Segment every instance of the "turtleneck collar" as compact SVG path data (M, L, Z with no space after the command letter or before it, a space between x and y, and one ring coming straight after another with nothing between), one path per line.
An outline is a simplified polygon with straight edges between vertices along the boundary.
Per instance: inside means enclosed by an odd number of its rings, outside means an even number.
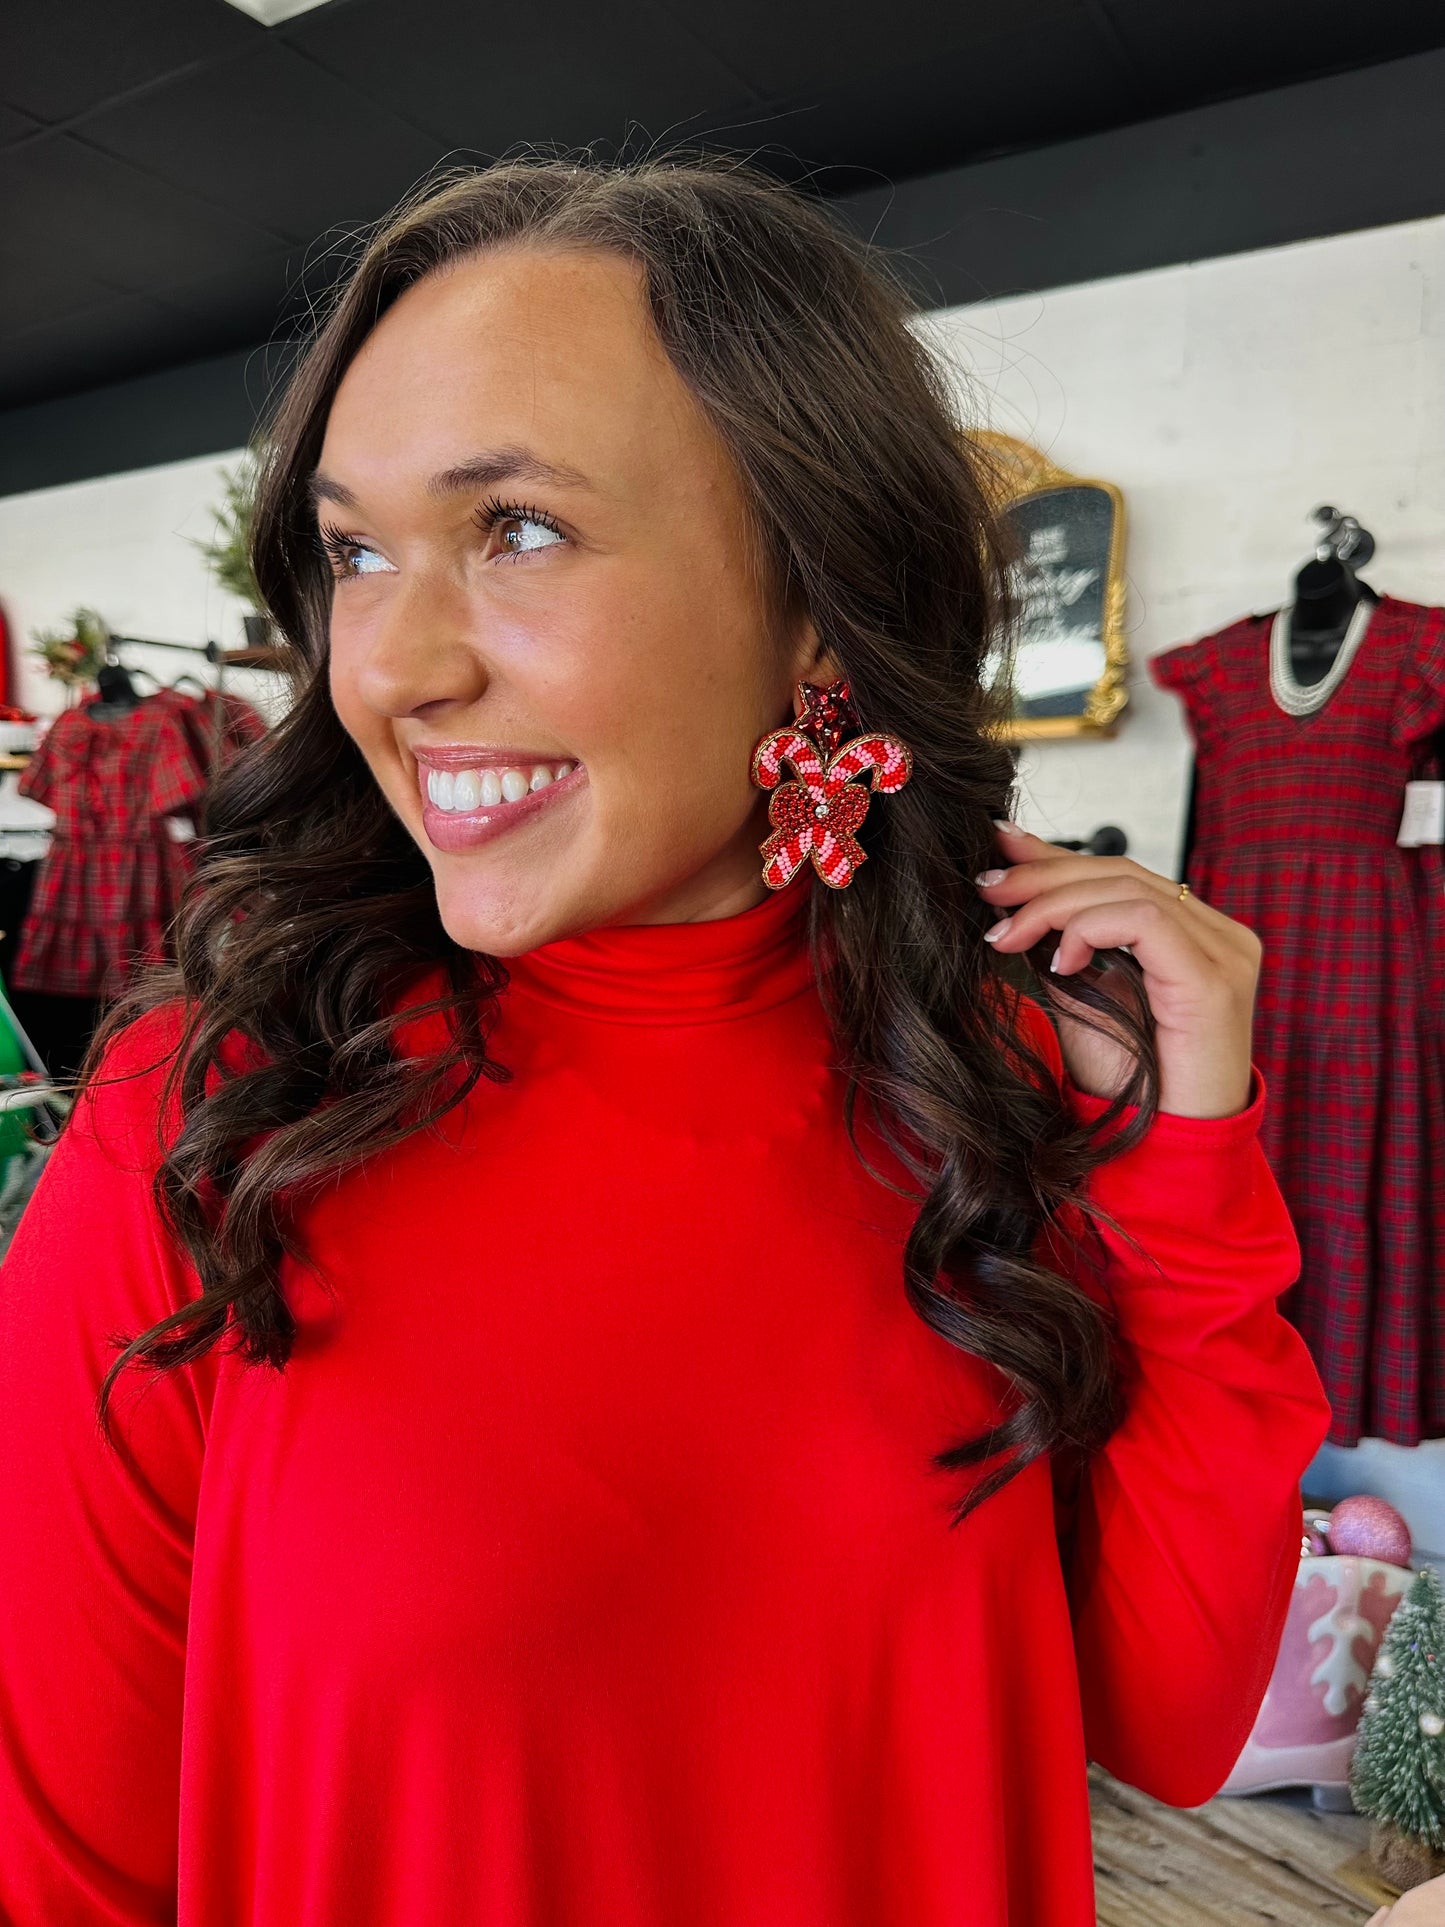
M611 925L559 939L505 960L512 990L579 1014L607 1021L640 1024L691 1024L732 1020L764 1010L799 993L813 980L804 911L812 881L806 874L754 907L729 917L695 922Z

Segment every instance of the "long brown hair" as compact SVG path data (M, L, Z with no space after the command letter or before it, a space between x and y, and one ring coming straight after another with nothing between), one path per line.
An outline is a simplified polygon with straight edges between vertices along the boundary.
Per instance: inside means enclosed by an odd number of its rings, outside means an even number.
M980 938L992 915L969 879L995 858L989 818L1009 815L1013 757L997 732L1004 700L985 658L1004 643L1008 563L981 462L962 437L946 374L910 326L906 282L888 257L847 233L823 207L739 160L688 150L616 165L535 149L486 168L451 168L423 184L366 238L268 421L251 541L255 577L295 669L296 701L281 723L223 774L210 806L197 878L176 925L176 965L145 980L98 1033L81 1077L92 1080L115 1033L142 1010L173 1002L180 1015L163 1098L176 1117L154 1184L157 1210L198 1271L201 1295L124 1345L99 1391L103 1427L114 1377L130 1360L169 1370L201 1357L228 1332L246 1361L284 1369L295 1333L280 1274L313 1188L442 1116L484 1079L510 1075L486 1047L506 966L458 947L440 925L429 869L333 712L326 672L331 581L305 497L338 383L378 318L420 276L499 244L612 250L640 266L657 335L737 464L778 608L804 606L850 683L862 725L898 733L913 749L914 780L866 823L867 862L847 891L813 890L807 938L847 1079L846 1124L856 1149L859 1099L916 1182L919 1208L904 1254L902 1285L919 1316L953 1345L1001 1370L1012 1397L994 1430L937 1455L939 1468L984 1467L953 1513L957 1521L1041 1453L1097 1447L1121 1417L1120 1379L1108 1315L1077 1282L1041 1262L1036 1242L1072 1206L1097 1234L1084 1183L1094 1164L1138 1141L1158 1106L1149 1021L1078 974L1069 992L1108 1017L1138 1054L1135 1076L1093 1132L1076 1127L1046 1066L1015 1026L1021 981L1046 1005L1054 990L1036 954L1008 969ZM423 1008L444 1014L449 1042L429 1056L398 1047L399 992L429 972L434 993ZM1096 1139L1128 1102L1142 1110L1106 1151Z

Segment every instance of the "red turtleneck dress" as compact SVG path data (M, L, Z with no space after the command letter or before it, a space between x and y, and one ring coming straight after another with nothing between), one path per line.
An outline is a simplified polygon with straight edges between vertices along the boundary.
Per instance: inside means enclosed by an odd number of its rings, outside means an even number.
M872 1927L1084 1927L1094 1916L1085 1759L1177 1804L1209 1797L1232 1765L1265 1687L1298 1557L1298 1482L1329 1416L1305 1347L1273 1303L1297 1273L1297 1238L1257 1141L1265 1090L1239 1115L1205 1121L1169 1116L1091 1182L1161 1268L1142 1268L1119 1241L1107 1281L1137 1367L1130 1414L1068 1502L1041 1461L955 1530L947 1508L962 1488L927 1462L997 1410L1001 1380L928 1329L905 1302L899 1258L913 1208L865 1173L844 1137L841 1087L802 939L800 884L737 916L704 924L619 927L553 942L515 961L492 1045L513 1081L482 1084L440 1135L416 1136L336 1183L305 1217L308 1258L283 1278L300 1331L284 1374L218 1353L169 1377L117 1381L123 1462L99 1440L92 1411L114 1333L136 1334L198 1289L152 1214L159 1072L106 1087L83 1104L47 1168L0 1278L0 1919L24 1927ZM152 1017L120 1044L116 1063L149 1064L166 1020ZM1023 1016L1060 1064L1037 1004Z

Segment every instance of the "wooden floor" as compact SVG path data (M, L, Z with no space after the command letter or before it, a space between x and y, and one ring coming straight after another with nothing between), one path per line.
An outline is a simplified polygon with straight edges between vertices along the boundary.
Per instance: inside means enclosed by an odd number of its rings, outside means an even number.
M1099 1927L1250 1927L1250 1923L1270 1923L1272 1927L1359 1927L1392 1896L1373 1881L1363 1859L1370 1824L1359 1816L1315 1813L1307 1790L1215 1800L1198 1809L1171 1809L1095 1770L1090 1773Z

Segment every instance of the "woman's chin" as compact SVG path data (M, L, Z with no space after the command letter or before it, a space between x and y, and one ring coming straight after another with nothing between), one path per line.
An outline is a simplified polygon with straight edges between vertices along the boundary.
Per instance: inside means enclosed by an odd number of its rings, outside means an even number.
M553 862L519 875L510 865L455 862L442 858L432 864L438 913L447 935L462 948L502 958L518 955L606 920L611 907L606 892L600 893L565 862Z
M503 903L479 901L476 890L438 888L438 910L442 925L451 940L464 949L505 959L535 949L563 932L566 920L544 901Z
M449 851L424 831L418 838L432 870L439 916L448 937L463 948L503 958L521 954L595 921L588 914L595 891L586 888L586 862L579 862L578 833L569 818L555 827L545 819L515 835Z

